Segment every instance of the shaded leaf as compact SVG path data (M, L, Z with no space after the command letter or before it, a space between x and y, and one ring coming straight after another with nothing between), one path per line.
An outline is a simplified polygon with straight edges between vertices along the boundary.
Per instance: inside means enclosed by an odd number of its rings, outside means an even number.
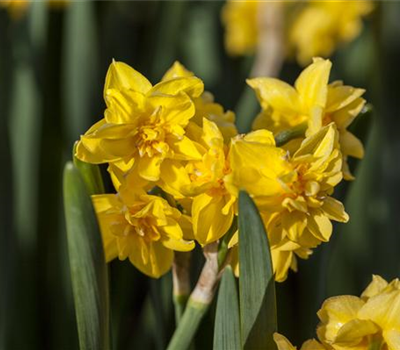
M214 334L214 343L213 350L241 350L240 337L240 324L238 298L235 279L231 267L227 266L224 272L219 290L218 297L215 323Z
M67 229L68 249L72 283L80 345L80 350L109 350L109 299L107 270L101 237L92 204L83 179L79 172L70 161L65 167L64 174L64 203Z
M253 201L246 192L241 191L239 195L239 262L240 276L239 281L240 303L241 327L242 344L244 349L277 349L273 339L273 333L277 331L275 287L270 251L266 232L260 215Z

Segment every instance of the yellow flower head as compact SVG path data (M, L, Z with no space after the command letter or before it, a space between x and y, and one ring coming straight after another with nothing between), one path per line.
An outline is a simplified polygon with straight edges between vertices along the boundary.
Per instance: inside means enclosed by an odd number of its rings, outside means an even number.
M346 86L339 82L328 84L331 67L331 62L317 57L313 63L304 70L297 79L294 87L282 81L272 78L259 78L251 79L247 82L255 90L263 110L256 119L253 125L253 129L267 128L275 134L281 131L291 129L303 124L307 126L306 135L313 135L323 127L334 121L339 132L339 141L344 159L343 168L346 179L352 179L347 164L347 156L363 158L364 150L361 141L348 131L347 127L352 123L365 104L365 100L361 97L365 90Z
M326 300L318 312L318 316L321 322L317 330L318 337L322 342L327 344L335 350L351 350L368 349L373 342L381 345L380 349L395 350L400 349L400 282L397 278L390 283L378 276L373 276L373 280L361 296L360 298L353 296L343 296L333 297Z
M300 12L290 27L288 35L291 48L296 54L297 60L303 65L308 64L314 56L329 57L339 44L351 41L358 36L362 29L362 17L368 14L372 11L373 7L372 1L309 1Z
M240 55L245 55L253 53L257 44L258 34L257 19L258 1L241 0L229 0L223 8L222 17L222 21L225 27L226 32L225 35L225 46L228 53L233 56Z
M322 242L327 242L331 236L332 228L331 220L345 222L349 219L341 203L330 196L334 188L342 179L342 160L338 142L338 133L333 123L321 129L318 133L305 139L296 153L290 157L283 149L275 147L271 133L264 130L260 130L233 141L230 153L230 163L233 173L227 176L228 188L232 191L242 188L252 195L259 209L267 230L271 246L273 263L277 281L282 281L286 279L289 268L296 270L296 255L304 259L311 253L310 248L314 248Z
M195 108L190 96L200 96L203 91L203 82L194 76L165 80L154 86L142 75L124 63L113 61L107 74L104 90L104 96L107 106L105 113L105 118L94 125L82 136L77 148L76 155L80 160L91 163L111 163L123 171L127 171L148 181L159 181L161 172L160 168L164 160L187 160L201 158L194 143L185 136L185 128L195 113Z
M191 210L192 216L194 237L200 244L204 245L215 241L222 237L228 230L232 223L235 212L235 205L237 196L229 193L225 187L224 177L231 171L227 159L228 146L225 145L222 135L216 124L204 118L202 129L194 125L189 133L196 134L200 134L196 138L201 148L202 159L198 161L189 161L186 167L186 171L189 181L185 188L187 195L193 197Z
M135 267L148 276L158 278L169 270L173 261L173 251L191 251L194 247L194 242L184 240L184 234L182 228L186 219L177 209L170 207L168 203L160 197L149 195L134 196L128 192L121 195L109 194L92 196L93 203L99 220L107 262L117 257L121 260L128 258Z

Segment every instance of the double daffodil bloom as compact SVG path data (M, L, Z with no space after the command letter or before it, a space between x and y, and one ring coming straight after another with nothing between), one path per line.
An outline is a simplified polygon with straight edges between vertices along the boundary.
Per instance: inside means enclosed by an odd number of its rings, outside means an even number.
M335 1L309 1L302 11L300 11L292 25L289 32L289 40L291 48L295 53L298 61L303 65L309 64L314 56L318 56L329 57L334 51L339 44L352 41L359 35L362 29L362 18L371 12L373 8L373 1L351 1L347 2Z
M304 125L307 127L306 135L313 135L323 127L334 121L339 132L339 139L344 160L343 167L345 179L349 180L353 178L348 168L347 161L348 156L359 158L364 157L364 150L361 141L346 129L359 114L366 101L361 97L365 90L343 85L341 81L328 84L331 67L331 61L315 58L313 63L302 72L296 81L294 87L282 81L272 78L257 78L248 80L248 84L255 90L263 110L256 119L253 126L254 129L265 128L275 133ZM300 143L293 141L286 147L293 152Z
M228 146L224 144L224 140L220 130L216 124L204 118L202 130L198 126L192 125L192 130L187 132L192 134L199 143L202 156L201 160L188 162L185 169L189 177L190 182L184 185L185 191L187 195L193 198L191 209L193 224L193 231L194 237L202 246L215 241L222 237L229 229L232 223L236 208L236 202L237 196L228 192L225 186L224 177L231 172L227 158ZM198 136L194 136L197 132Z
M93 203L99 221L107 263L117 257L121 260L128 258L135 267L148 276L157 278L166 273L171 267L174 255L173 251L191 251L195 245L193 241L185 241L182 227L186 227L186 219L177 209L173 208L161 197L143 194L138 197L129 192L121 194L109 194L92 196Z
M275 277L278 282L286 279L289 268L296 270L296 256L305 259L311 253L311 249L323 242L329 241L332 231L331 220L342 222L348 222L348 217L341 203L330 196L334 188L342 180L342 157L339 150L338 135L335 125L332 123L315 134L305 139L294 155L290 157L285 150L275 147L274 140L271 133L265 130L256 131L242 138L237 138L232 141L229 159L232 172L226 179L230 191L244 189L252 195L259 209L269 236ZM236 235L230 245L235 244Z
M374 275L372 281L362 294L360 298L355 296L348 295L332 297L326 300L318 312L318 316L321 322L317 329L317 334L320 342L314 340L310 340L304 343L300 350L369 350L373 349L386 350L400 350L400 281L396 279L389 283L379 276ZM283 335L275 333L274 338L279 350L297 350Z
M147 181L156 182L173 168L175 163L185 160L201 159L201 156L193 142L185 136L185 128L195 113L194 104L189 96L200 96L203 91L203 82L194 76L181 78L175 78L163 81L154 86L141 74L124 63L113 61L107 74L104 90L104 96L107 106L104 119L92 126L82 137L76 148L76 157L83 161L96 164L105 163L110 163L112 172L119 183L123 181L118 174L127 174L127 176L139 177Z
M373 280L363 293L360 298L353 296L343 296L333 297L326 300L318 312L318 316L321 322L317 330L318 337L322 342L327 344L335 350L369 349L372 344L376 344L378 349L395 350L400 349L400 281L396 279L389 283L379 276L373 276Z

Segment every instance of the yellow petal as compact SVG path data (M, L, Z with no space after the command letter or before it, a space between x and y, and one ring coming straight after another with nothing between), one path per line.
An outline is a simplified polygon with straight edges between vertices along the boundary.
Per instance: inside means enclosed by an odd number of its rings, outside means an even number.
M194 75L195 74L188 70L180 63L181 62L175 61L173 65L167 71L164 75L162 79L162 81L169 80L176 78L183 77L189 77Z
M329 350L329 348L327 348L317 341L313 339L314 340L309 340L304 343L303 344L300 350Z
M182 252L187 252L193 250L195 247L195 242L193 241L187 241L183 239L177 240L179 239L174 239L170 237L163 237L161 240L163 246L169 249Z
M192 98L198 97L203 93L204 89L204 85L202 81L198 78L194 76L188 76L186 77L179 77L168 80L164 80L154 86L151 92L152 93L170 95L176 95L183 92L187 94Z
M365 305L359 310L358 317L361 319L367 320L371 320L378 324L381 328L386 329L400 329L400 290L392 290L394 291L384 292L376 295L368 299Z
M288 84L280 80L273 78L256 78L247 80L248 85L254 89L260 102L264 109L269 106L283 114L288 114L290 115L297 114L300 109L299 97L295 89Z
M244 140L249 142L253 142L267 145L271 146L275 146L275 139L272 132L268 131L270 130L261 129L253 132L251 132L244 136Z
M144 259L139 249L141 247L137 244L134 245L134 248L129 256L131 263L143 273L149 276L154 278L158 278L167 272L171 268L174 256L173 251L169 249L164 247L161 242L152 242L148 243L144 241L140 236L135 237L136 241L142 241L138 244L146 244L148 253L147 259Z
M299 93L302 105L308 110L314 106L325 107L327 99L329 77L332 64L329 60L324 60L320 58L316 58L311 65L306 68L299 76L295 83L296 90Z
M115 89L119 90L124 89L129 89L146 94L152 87L151 83L141 74L128 65L122 62L113 61L110 66L107 73L104 89L104 95L106 99L106 93L108 89Z
M328 298L323 304L321 308L317 313L318 316L322 323L318 329L318 336L321 341L327 341L331 343L335 340L337 333L344 324L358 317L359 310L363 307L364 303L360 298L353 296L345 295L347 296L341 296Z
M326 197L323 203L322 209L329 219L334 220L340 222L348 222L349 218L348 214L345 212L343 204L337 200L331 197Z
M331 113L347 106L365 93L365 89L360 89L349 86L345 86L336 84L330 84L328 87L328 95L326 111L327 113Z
M390 330L383 332L383 337L388 347L388 350L395 350L400 349L400 330L396 330L392 329L394 330Z
M317 210L313 210L308 218L307 222L307 226L310 231L316 238L321 240L321 241L325 242L329 241L330 237L332 233L332 224L328 217L324 215L323 211Z
M378 275L373 275L372 280L371 282L363 292L361 296L364 300L366 300L373 296L377 295L381 292L388 286L388 282L384 279Z
M191 183L188 175L182 162L174 160L167 159L162 162L160 169L160 180L158 184L164 191L172 195L175 199L180 199L185 197L184 193L184 189L188 187Z
M375 334L380 330L378 326L373 322L368 320L362 320L356 319L348 322L341 327L338 332L334 343L340 344L344 344L356 345L360 343L366 336Z
M292 251L284 251L277 249L273 249L272 247L271 251L271 255L273 266L273 271L275 275L275 280L278 282L282 282L286 280L291 264L292 266L293 259L295 259L294 255Z
M201 159L201 155L195 142L189 139L188 137L184 136L180 138L175 137L171 135L166 140L170 148L173 152L173 158L180 160L196 160Z
M215 241L222 237L229 229L232 223L233 217L233 210L230 210L225 216L223 213L223 209L226 204L225 198L220 196L216 197L212 197L206 193L197 196L193 199L192 210L192 214L194 234L195 238L201 245L205 245Z
M351 133L347 131L345 131L340 133L340 141L341 147L343 154L354 157L360 159L364 158L364 148L362 143L356 136Z
M104 113L107 123L120 124L131 124L136 125L139 121L139 116L143 109L145 102L145 96L141 93L133 91L127 90L122 91L114 89L108 89L105 96L106 102L108 107Z
M293 346L287 338L282 335L278 333L274 333L273 336L273 338L278 348L278 350L296 350L296 347Z
M147 155L143 155L145 156L138 158L138 165L137 170L139 175L144 179L150 181L155 181L159 180L160 176L160 166L162 162L162 158L158 156L148 157Z

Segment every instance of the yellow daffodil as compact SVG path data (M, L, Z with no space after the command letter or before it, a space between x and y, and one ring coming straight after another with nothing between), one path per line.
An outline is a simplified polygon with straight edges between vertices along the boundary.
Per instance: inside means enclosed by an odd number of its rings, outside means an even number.
M309 1L305 7L300 11L291 25L288 34L290 45L296 56L298 61L303 65L309 64L314 56L329 57L339 44L351 41L358 36L362 29L362 18L371 12L373 8L372 1Z
M232 142L229 158L232 173L226 176L227 187L232 193L242 188L252 195L259 209L267 230L269 237L276 281L282 281L286 279L289 268L296 270L296 256L305 259L311 254L311 249L323 242L327 242L331 236L332 228L331 220L342 222L348 221L348 216L345 212L342 204L330 196L334 188L342 180L342 157L339 149L338 134L335 126L332 122L315 134L306 138L293 156L289 156L283 149L275 147L274 139L271 133L265 130L259 130L243 137L235 138Z
M128 258L135 267L148 276L158 278L169 270L173 261L174 251L191 251L194 247L194 242L184 240L184 233L182 228L187 220L177 209L173 208L162 198L150 195L135 196L128 192L121 195L109 194L92 196L93 202L100 225L107 263L117 257L121 260Z
M274 333L273 337L275 342L278 347L278 350L296 350L297 348L291 344L289 340L285 337L282 335L278 333ZM304 343L300 349L301 350L330 350L322 344L315 340L309 340Z
M331 61L316 58L313 63L302 72L296 81L294 87L282 81L272 78L256 78L248 81L249 85L255 90L263 110L256 119L253 126L254 129L267 128L276 134L281 131L295 128L303 124L307 126L307 135L311 135L317 132L324 126L334 121L339 132L339 140L344 160L343 167L345 179L349 180L353 178L348 168L347 161L348 156L362 158L364 154L363 146L360 140L346 129L359 114L366 101L361 97L365 90L343 85L341 81L328 84L331 66ZM295 147L286 146L291 150L295 150L299 143L297 142Z
M252 54L255 50L257 44L258 36L257 18L258 2L246 0L242 1L236 0L229 0L223 8L222 17L222 21L225 27L226 32L225 35L225 46L228 53L233 56L240 55L245 55Z
M200 244L205 245L215 241L222 237L228 230L232 223L236 208L235 207L237 196L228 192L225 187L224 178L231 171L227 159L228 146L224 144L223 137L216 124L204 118L202 130L198 126L192 125L192 133L201 133L201 136L196 138L201 147L202 159L198 161L189 161L186 166L186 170L190 181L186 186L184 191L193 198L191 209L194 237Z
M233 136L237 135L237 129L235 125L235 114L231 111L224 111L222 106L214 101L214 97L210 92L206 91L199 97L195 96L190 96L195 104L195 114L191 121L202 127L204 118L208 119L216 123L224 137L225 142L228 143ZM188 70L181 64L179 62L175 62L171 68L167 71L162 80L167 80L176 78L189 77L194 76L194 74Z
M105 113L105 118L93 125L82 137L77 147L76 156L83 161L96 164L105 163L110 163L116 178L119 171L133 177L138 176L145 180L154 182L159 180L163 175L169 173L175 164L182 160L200 159L201 156L193 142L185 136L185 128L195 113L194 104L189 96L199 97L203 91L203 82L194 76L165 80L154 86L141 74L124 63L113 61L107 74L104 90L104 96L107 106Z
M333 297L326 300L318 312L318 316L321 322L317 330L318 337L322 342L327 344L335 350L369 349L371 344L376 344L378 349L396 350L400 348L400 282L397 278L390 283L378 276L373 276L373 280L361 296L360 298L353 296L343 296Z

